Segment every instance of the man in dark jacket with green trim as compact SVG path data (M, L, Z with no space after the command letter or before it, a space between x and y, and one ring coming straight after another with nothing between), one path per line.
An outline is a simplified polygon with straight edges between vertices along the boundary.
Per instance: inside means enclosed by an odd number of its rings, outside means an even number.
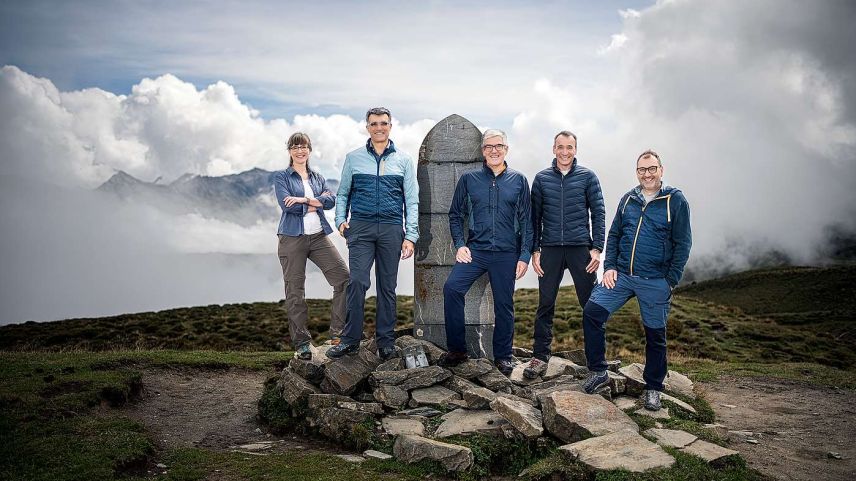
M605 209L600 183L594 172L578 164L576 156L577 136L569 131L561 131L554 138L552 166L539 172L533 180L531 197L533 230L532 255L533 268L539 277L539 304L536 314L533 347L533 356L523 373L528 379L534 379L545 373L551 352L552 326L557 295L565 270L570 270L580 306L584 307L597 280L597 272L605 240Z
M666 345L666 323L672 297L671 292L681 279L692 245L689 204L681 191L662 182L663 167L657 152L647 150L637 158L636 172L640 184L621 198L607 240L603 280L601 285L596 286L583 312L583 322L587 363L590 373L582 387L590 395L609 383L605 353L605 325L608 317L633 297L637 297L646 337L646 361L643 376L646 386L644 405L646 409L655 411L661 409L660 395L667 372Z

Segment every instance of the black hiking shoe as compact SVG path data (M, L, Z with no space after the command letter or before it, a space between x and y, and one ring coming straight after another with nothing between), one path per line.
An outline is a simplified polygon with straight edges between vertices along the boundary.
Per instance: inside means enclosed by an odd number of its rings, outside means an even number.
M497 368L503 375L508 376L510 375L515 367L514 361L510 359L500 359L495 361L495 365Z
M606 371L598 373L599 372L590 372L588 376L582 385L584 391L588 394L593 394L599 389L604 386L608 385L609 381L609 377Z
M356 355L359 351L360 347L359 343L349 344L343 343L345 342L341 342L337 345L333 346L327 350L326 355L329 358L334 359L338 359L346 355Z
M468 353L454 352L446 352L441 355L437 361L437 365L445 368L457 366L469 359Z

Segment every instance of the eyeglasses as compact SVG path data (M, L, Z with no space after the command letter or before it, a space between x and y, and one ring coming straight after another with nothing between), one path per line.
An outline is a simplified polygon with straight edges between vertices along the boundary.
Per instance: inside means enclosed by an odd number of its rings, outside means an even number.
M487 152L494 151L501 151L506 149L508 145L500 144L497 144L493 145L485 145L482 147L483 151Z
M379 126L383 127L387 127L391 125L390 122L385 121L381 121L379 122L372 122L368 124L371 127L375 127Z
M308 145L296 145L289 147L288 150L295 151L302 150L309 151L310 149Z
M650 174L655 174L658 170L660 166L656 165L652 166L646 167L637 167L636 171L638 175L644 175L646 172Z

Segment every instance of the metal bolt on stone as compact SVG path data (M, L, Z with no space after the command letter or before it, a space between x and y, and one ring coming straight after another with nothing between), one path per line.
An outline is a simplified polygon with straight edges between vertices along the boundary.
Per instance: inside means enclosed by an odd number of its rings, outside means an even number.
M414 337L434 343L443 348L447 348L444 318L443 286L455 263L455 251L449 228L448 212L458 179L467 171L481 167L484 160L481 151L482 134L476 126L461 116L454 114L442 120L429 131L420 147L417 174L419 186L419 227L420 235L414 258L415 267L414 304ZM486 273L475 282L466 297L465 324L467 350L471 357L493 359L492 340L494 325L493 301ZM468 229L465 222L464 233Z

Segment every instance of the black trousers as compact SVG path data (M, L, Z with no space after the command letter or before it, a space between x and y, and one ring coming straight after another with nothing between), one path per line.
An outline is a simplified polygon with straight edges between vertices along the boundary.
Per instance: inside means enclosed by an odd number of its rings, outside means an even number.
M570 271L581 308L585 306L597 281L597 272L589 273L585 270L591 259L589 246L544 246L541 250L540 264L545 276L539 278L539 303L536 315L533 349L533 355L543 361L547 361L551 355L552 327L556 301L559 287L566 269Z

